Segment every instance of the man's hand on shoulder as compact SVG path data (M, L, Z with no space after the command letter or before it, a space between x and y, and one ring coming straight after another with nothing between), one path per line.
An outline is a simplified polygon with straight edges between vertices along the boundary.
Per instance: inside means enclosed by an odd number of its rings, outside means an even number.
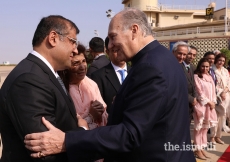
M34 133L26 135L25 138L24 143L26 144L25 147L30 150L34 152L30 155L34 158L41 158L41 157L59 153L64 152L66 151L65 146L65 133L55 127L48 121L43 117L42 116L42 121L44 125L48 128L48 131L39 133Z

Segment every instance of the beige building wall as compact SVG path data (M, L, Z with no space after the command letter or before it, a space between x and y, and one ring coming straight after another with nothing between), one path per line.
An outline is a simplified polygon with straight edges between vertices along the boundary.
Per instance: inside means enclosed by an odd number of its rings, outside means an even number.
M143 11L145 11L148 9L146 8L152 7L153 7L153 8L158 6L158 0L124 0L121 2L124 2L125 7L135 7Z
M214 12L214 20L220 20L220 17L222 17L222 21L225 15L225 8L223 8ZM227 12L227 16L229 20L230 18L230 9L226 9L229 10Z
M164 27L178 25L191 23L202 22L207 21L204 19L204 15L203 17L199 17L195 19L194 18L193 13L175 13L177 12L171 13L165 13L161 12L163 13L159 13L159 27Z
M145 13L147 16L148 21L152 27L157 27L159 23L158 20L158 16L159 14L158 13L150 12L145 12Z
M122 2L124 5L124 7L135 7L145 12L147 16L149 22L153 28L156 27L164 27L177 25L191 23L207 21L205 19L205 8L201 10L196 9L182 9L168 8L164 8L164 5L158 6L158 0L123 0ZM181 7L183 8L183 6L179 6Z
M213 15L214 19L215 20L219 20L221 18L219 17L225 15L225 9L221 9L219 10L218 10L214 12L214 17Z

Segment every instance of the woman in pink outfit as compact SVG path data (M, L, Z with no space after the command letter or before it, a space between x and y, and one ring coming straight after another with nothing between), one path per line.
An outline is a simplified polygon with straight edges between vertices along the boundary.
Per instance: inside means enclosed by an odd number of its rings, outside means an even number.
M102 98L98 87L96 83L92 80L86 76L87 69L87 65L85 55L86 50L84 46L80 44L79 44L77 48L78 50L78 54L74 54L71 63L72 64L70 69L68 70L62 71L62 78L66 87L66 88L69 92L69 93L73 100L75 107L77 115L79 115L84 119L87 121L90 130L100 126L104 126L108 123L107 122L108 115L106 111L106 105Z
M215 110L216 98L215 85L213 80L209 73L210 64L206 58L202 58L199 62L197 66L197 68L194 73L195 73L194 77L197 94L198 103L194 106L194 111L193 115L194 121L194 142L196 146L196 149L195 153L197 157L201 159L204 159L208 158L207 153L205 152L203 148L208 146L207 145L207 132L210 127L212 127L216 126L217 122L217 115Z

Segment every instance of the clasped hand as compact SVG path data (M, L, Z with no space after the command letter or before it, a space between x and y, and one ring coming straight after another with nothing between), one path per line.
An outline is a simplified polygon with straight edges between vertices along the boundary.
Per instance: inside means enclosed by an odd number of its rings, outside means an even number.
M102 105L99 101L95 100L96 101L91 101L90 106L89 112L93 117L94 120L100 122L101 122L102 118L102 114L104 113L105 109L103 105L103 103Z

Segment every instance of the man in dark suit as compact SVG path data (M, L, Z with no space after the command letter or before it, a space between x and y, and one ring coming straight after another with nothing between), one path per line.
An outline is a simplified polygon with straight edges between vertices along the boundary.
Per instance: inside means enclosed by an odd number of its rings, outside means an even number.
M113 107L109 117L108 126L98 128L88 131L72 131L65 133L52 126L48 121L43 122L50 130L45 133L35 133L27 135L25 138L26 147L32 150L44 152L46 154L50 154L49 148L52 148L52 153L56 153L60 152L54 147L50 147L52 143L59 141L58 143L65 143L63 150L67 151L68 156L71 162L83 159L87 157L92 159L105 157L105 161L134 162L184 162L195 162L195 158L191 148L191 144L189 127L188 112L184 107L188 107L187 88L186 80L182 69L172 54L156 40L154 40L151 27L149 25L147 17L144 12L134 8L126 8L113 17L110 23L108 32L109 40L109 49L113 50L117 52L117 60L132 61L132 67L116 96ZM44 146L44 140L51 143ZM64 142L60 137L66 136ZM37 154L32 154L33 157L37 157Z
M186 80L187 78L188 95L188 99L189 111L188 109L189 115L189 117L190 123L192 119L193 107L197 104L196 95L195 85L194 76L195 67L191 64L193 60L194 60L196 56L197 50L194 46L190 46L185 42L181 41L178 41L173 45L173 49L172 50L174 55L177 59L178 61L181 65L185 74Z
M189 46L189 51L185 59L182 64L183 69L187 80L188 87L188 91L189 109L190 121L192 120L192 116L194 107L197 103L196 94L195 84L194 77L195 66L192 63L195 58L196 58L197 52L197 48L193 46Z
M94 59L89 68L87 71L87 76L91 78L91 74L97 70L103 67L109 63L109 61L104 53L104 43L103 39L98 37L95 37L91 39L89 43L89 48L90 46L89 50L91 55L92 55Z
M111 61L109 64L100 69L93 73L92 72L91 79L94 80L96 82L100 90L101 95L107 106L107 112L109 115L110 109L111 109L113 100L117 93L123 81L127 75L130 68L126 63L125 61L119 61L115 58L117 58L117 52L113 52L113 51L108 49L109 38L107 36L105 40L106 53L108 54ZM123 76L122 74L121 70L123 70L124 74ZM124 79L123 77L124 75Z
M42 123L42 117L44 117L61 130L65 132L70 130L77 129L82 130L82 128L78 128L78 121L73 103L69 95L59 82L57 78L59 77L56 71L65 69L71 66L71 59L73 52L77 53L76 46L76 35L79 31L76 25L71 21L61 16L53 16L51 15L42 19L38 25L33 38L33 51L13 69L4 82L0 94L0 129L3 145L3 149L1 162L31 162L35 160L30 155L31 152L25 148L24 142L24 137L27 133L48 131L47 129ZM40 152L36 154L41 158L35 161L58 162L68 161L66 154L64 153L42 157L45 155ZM57 143L56 147L60 147Z
M210 64L210 71L209 72L212 77L215 84L216 86L217 82L217 79L215 73L215 72L212 67L214 63L215 58L215 54L213 52L209 51L205 53L203 57L207 59L208 59L208 60Z

